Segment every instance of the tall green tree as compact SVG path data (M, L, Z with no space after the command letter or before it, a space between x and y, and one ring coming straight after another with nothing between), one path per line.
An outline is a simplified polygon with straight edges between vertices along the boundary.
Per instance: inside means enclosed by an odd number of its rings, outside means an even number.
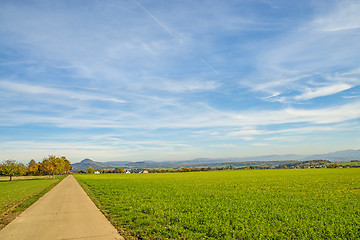
M10 177L10 181L12 181L12 177L15 176L21 176L26 174L26 168L24 164L20 163L18 163L14 160L5 160L0 166L0 175L8 176Z
M124 169L122 167L120 168L115 168L115 171L114 169L115 173L124 173Z
M66 159L67 158L63 156L61 157L57 157L53 155L50 155L46 158L44 158L42 164L41 162L40 170L42 174L47 175L53 175L53 176L62 174L67 173L71 170L71 166L70 161Z
M54 175L54 164L52 162L53 156L49 156L48 158L44 158L40 166L40 173L43 175L49 175L49 179L50 177L50 175Z
M36 165L36 161L33 159L31 159L28 165L28 168L33 167Z

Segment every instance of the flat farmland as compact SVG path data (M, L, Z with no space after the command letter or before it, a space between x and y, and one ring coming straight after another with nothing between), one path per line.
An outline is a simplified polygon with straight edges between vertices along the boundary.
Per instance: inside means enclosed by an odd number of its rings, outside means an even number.
M91 193L103 211L120 231L141 239L324 239L360 239L360 169L350 168L338 169L254 170L153 174L126 174L76 175L77 180Z

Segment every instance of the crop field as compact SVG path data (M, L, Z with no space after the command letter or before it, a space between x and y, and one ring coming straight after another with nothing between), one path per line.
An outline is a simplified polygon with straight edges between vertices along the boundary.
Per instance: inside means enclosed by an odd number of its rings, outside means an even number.
M122 232L140 239L324 239L360 239L360 169L338 169L255 170L151 174L128 174L76 175L77 180L85 185L101 204L102 209L110 218L118 229Z
M33 179L13 181L9 182L10 181L0 181L0 216L5 212L10 209L17 205L21 202L40 193L45 189L56 183L60 178L56 178L54 179ZM0 221L1 224L1 218Z

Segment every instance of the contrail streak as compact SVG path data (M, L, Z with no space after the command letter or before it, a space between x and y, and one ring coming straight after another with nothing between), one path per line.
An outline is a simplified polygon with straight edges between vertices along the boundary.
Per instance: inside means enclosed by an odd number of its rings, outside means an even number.
M209 66L214 73L219 74L214 68L214 67L207 62L204 58L200 57L200 58L203 62Z
M141 8L156 22L170 35L174 38L181 44L183 44L183 42L171 31L157 18L147 9L140 3L136 0L133 1Z

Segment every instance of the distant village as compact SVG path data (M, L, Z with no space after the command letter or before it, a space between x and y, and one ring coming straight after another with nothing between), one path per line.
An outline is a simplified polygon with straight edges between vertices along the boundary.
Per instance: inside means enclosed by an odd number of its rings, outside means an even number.
M283 163L285 161L280 161L276 165L277 161L266 162L269 164L264 166L264 162L248 162L248 166L236 166L243 163L233 163L225 166L219 167L183 167L176 169L166 168L162 168L140 169L142 168L125 169L121 167L119 168L99 169L95 169L91 167L86 170L79 169L76 173L84 174L89 173L93 174L110 173L122 173L127 174L136 173L140 174L157 173L189 172L210 171L240 170L268 169L303 169L326 168L356 168L360 167L360 160L352 160L348 162L332 162L328 160L310 160L308 161L290 161Z

